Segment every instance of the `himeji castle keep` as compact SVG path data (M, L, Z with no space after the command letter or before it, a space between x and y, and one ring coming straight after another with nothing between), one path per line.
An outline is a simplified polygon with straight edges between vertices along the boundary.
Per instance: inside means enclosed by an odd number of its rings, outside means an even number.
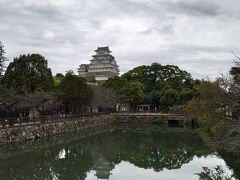
M92 55L92 59L90 60L90 64L81 64L78 70L79 76L81 77L85 77L89 82L100 81L105 81L109 78L111 77L118 76L119 74L119 66L118 66L114 56L112 56L108 46L106 47L98 47L96 51L95 49L95 55Z

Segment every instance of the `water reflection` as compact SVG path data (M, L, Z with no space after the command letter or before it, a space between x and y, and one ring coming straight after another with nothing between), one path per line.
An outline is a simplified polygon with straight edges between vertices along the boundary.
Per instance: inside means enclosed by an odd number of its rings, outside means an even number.
M118 179L116 174L127 175L133 173L122 167L137 171L146 172L151 170L151 174L158 174L161 172L170 172L170 170L181 170L184 178L184 168L191 164L191 175L195 174L194 162L201 159L204 164L205 159L209 158L209 154L214 154L213 150L204 144L200 137L191 131L186 131L179 129L160 128L155 126L144 127L132 128L126 127L94 136L88 138L80 139L70 142L43 149L38 149L31 152L25 153L18 155L12 156L6 159L0 159L0 177L5 180L14 179L22 180L39 179L56 179L67 180L84 179L92 177L100 179L109 179L113 178ZM214 156L215 160L218 157ZM120 166L121 168L117 171Z

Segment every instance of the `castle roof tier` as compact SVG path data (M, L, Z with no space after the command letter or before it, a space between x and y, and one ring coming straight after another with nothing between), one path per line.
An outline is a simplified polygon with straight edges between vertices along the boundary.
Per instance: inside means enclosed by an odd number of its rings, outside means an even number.
M104 51L102 52L107 52L111 53L111 51L110 51L108 46L106 47L98 47L97 51L96 49L95 52L99 52Z

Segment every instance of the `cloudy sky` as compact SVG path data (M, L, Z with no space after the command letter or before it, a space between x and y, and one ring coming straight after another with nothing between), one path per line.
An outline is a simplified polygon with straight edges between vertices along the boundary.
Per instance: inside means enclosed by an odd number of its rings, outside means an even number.
M240 0L0 0L0 40L5 45L7 52L7 57L12 58L25 53L39 53L45 56L48 60L54 74L58 72L63 72L72 69L76 72L79 64L84 63L88 63L94 50L99 46L109 46L118 62L122 73L127 71L136 66L156 62L163 64L174 64L191 73L194 77L201 78L208 77L213 78L221 73L226 72L232 64L233 58L231 51L240 53Z

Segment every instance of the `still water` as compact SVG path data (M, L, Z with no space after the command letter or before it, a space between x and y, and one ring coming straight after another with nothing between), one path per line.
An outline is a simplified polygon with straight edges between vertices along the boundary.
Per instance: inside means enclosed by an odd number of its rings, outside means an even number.
M190 130L185 130L182 128L161 128L157 126L133 127L126 126L120 128L110 127L100 130L86 133L76 134L70 134L66 136L37 142L20 144L9 147L2 147L0 150L0 179L5 180L85 180L107 179L116 180L191 180L198 179L197 172L201 172L203 166L211 168L221 165L228 173L234 173L237 179L239 178L240 164L236 159L232 159L229 155L223 153L219 153L203 142L197 134Z

